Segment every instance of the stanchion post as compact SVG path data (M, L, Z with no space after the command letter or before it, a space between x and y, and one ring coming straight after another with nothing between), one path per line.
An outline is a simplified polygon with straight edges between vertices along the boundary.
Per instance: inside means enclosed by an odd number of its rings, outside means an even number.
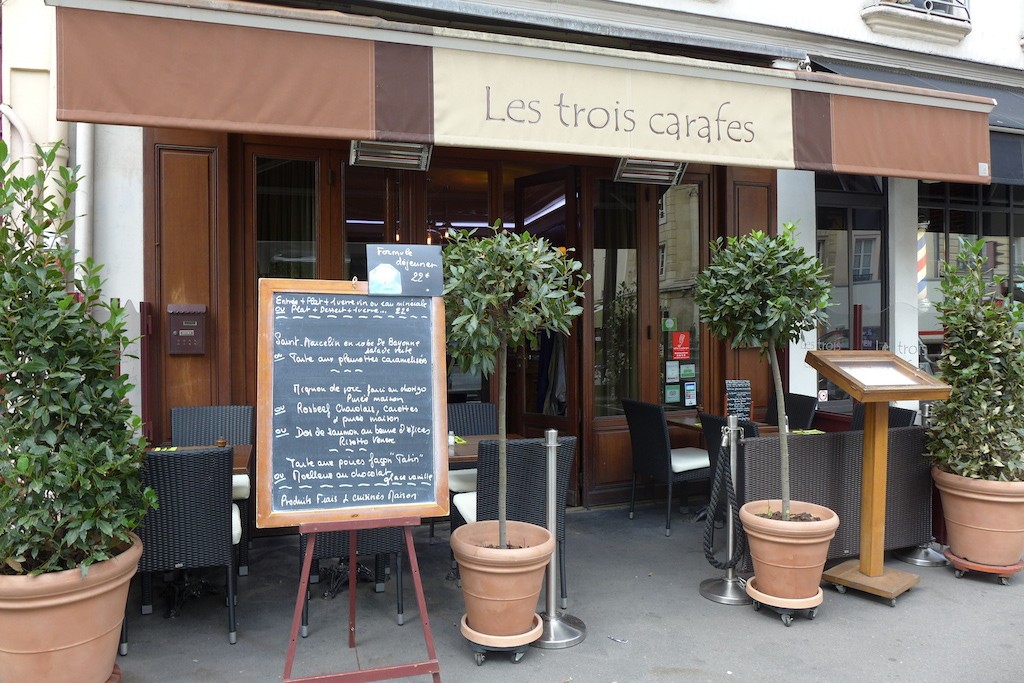
M564 649L575 645L583 641L586 635L586 628L581 619L556 611L555 601L558 570L558 553L556 548L548 565L546 575L546 613L541 615L543 624L543 632L539 639L530 644L534 647L545 649ZM546 499L547 528L554 538L558 536L557 483L557 470L558 432L554 429L547 429L545 435L547 476Z
M743 581L736 574L731 565L726 570L724 577L716 579L707 579L700 584L700 593L704 598L727 605L744 605L752 603L752 599L747 595ZM730 476L735 486L737 475L738 446L739 444L740 432L737 415L728 415L727 426L722 431L728 435L728 444L730 463ZM732 558L735 548L735 529L733 512L730 508L726 514L726 557ZM715 510L709 510L712 525ZM715 476L712 471L712 481ZM730 504L726 497L727 506Z

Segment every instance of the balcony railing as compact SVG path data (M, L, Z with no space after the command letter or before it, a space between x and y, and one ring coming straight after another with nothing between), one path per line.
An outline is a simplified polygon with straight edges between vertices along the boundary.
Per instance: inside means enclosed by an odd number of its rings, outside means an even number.
M925 40L950 45L958 44L971 30L969 0L876 0L873 4L868 4L861 12L861 17L873 32Z
M943 17L949 19L955 19L970 22L969 0L880 0L875 4L884 5L894 5L905 10Z

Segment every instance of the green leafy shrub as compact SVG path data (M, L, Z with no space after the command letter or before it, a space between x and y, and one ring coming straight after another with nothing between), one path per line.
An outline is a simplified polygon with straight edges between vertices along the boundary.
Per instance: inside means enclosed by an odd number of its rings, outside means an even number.
M583 285L590 278L579 262L544 238L505 230L497 220L492 237L476 238L474 230L449 230L443 252L444 288L448 350L451 360L465 372L481 372L485 377L495 373L498 379L499 481L499 545L504 548L507 544L505 528L507 417L506 397L507 375L507 351L537 345L539 333L544 331L568 335L574 318L582 312Z
M124 309L115 302L100 298L100 266L89 260L76 267L70 241L73 223L68 216L70 197L77 185L76 170L56 164L57 145L47 151L37 147L39 171L20 177L4 143L0 144L0 365L0 525L0 573L13 574L50 572L79 567L84 574L90 564L114 556L132 540L129 535L155 501L155 494L140 484L145 445L139 434L140 421L126 399L131 386L119 368L122 350L127 343Z
M938 376L952 388L949 399L934 403L928 436L928 456L933 465L949 473L986 480L1024 481L1024 339L1020 328L1024 323L1024 308L1008 296L996 296L996 289L1003 281L992 277L984 250L984 240L962 241L957 263L943 263L940 289L944 299L936 305L944 332L942 354L938 364Z
M758 231L725 240L720 238L711 244L711 262L696 278L696 302L700 310L700 319L714 336L731 342L733 347L759 347L770 359L780 425L786 424L784 393L776 349L799 340L801 335L826 321L826 310L830 302L831 285L819 260L796 244L793 234L797 226L788 221L774 237ZM788 519L790 506L788 440L786 430L780 431L782 518Z

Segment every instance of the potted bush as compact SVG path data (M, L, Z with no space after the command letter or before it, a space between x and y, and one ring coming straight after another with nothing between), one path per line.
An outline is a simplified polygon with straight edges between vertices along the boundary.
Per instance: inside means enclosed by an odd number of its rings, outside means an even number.
M951 387L949 399L934 403L927 438L933 477L940 494L950 553L956 558L991 567L1019 566L1024 552L1024 340L1021 335L1024 324L1024 308L1010 296L998 294L1003 280L991 276L984 241L962 241L956 263L943 263L941 287L942 301L936 304L944 331L942 354L938 364L939 377Z
M119 369L119 357L126 343L124 311L116 302L100 299L100 267L90 260L76 267L71 245L70 196L76 186L76 171L55 164L58 145L48 150L37 148L39 171L23 178L0 141L0 348L0 517L4 526L0 541L0 679L41 683L102 683L112 676L129 584L141 554L141 544L133 532L156 497L141 484L144 444L138 434L140 422L125 399L131 386Z
M770 360L780 425L787 425L783 388L777 349L798 340L803 332L809 331L825 321L831 286L818 259L797 245L794 238L795 224L786 222L774 237L759 231L711 243L711 262L696 278L696 302L700 310L700 318L714 336L730 341L733 347L758 347ZM763 601L781 607L779 600L812 601L820 592L820 582L829 543L840 521L834 511L812 503L790 500L788 436L786 428L780 429L780 500L751 501L741 507L740 520L747 535L759 592L777 599ZM792 569L779 559L771 559L767 554L774 551L776 540L786 541L795 534L800 540L799 546L810 555L795 563ZM792 556L792 548L780 551ZM796 573L796 565L808 571ZM748 594L753 586L748 581Z
M540 331L569 335L572 320L582 312L583 286L589 277L579 263L546 239L503 229L499 220L491 237L476 238L473 230L449 230L443 254L444 288L449 357L465 372L480 371L483 376L495 375L498 383L497 415L499 450L498 520L462 525L451 534L451 547L459 565L467 611L465 635L481 645L522 646L541 635L535 615L544 572L556 544L548 530L535 525L506 520L507 469L507 353L537 343ZM513 597L491 595L497 589L508 589ZM524 565L521 579L514 580L519 565Z

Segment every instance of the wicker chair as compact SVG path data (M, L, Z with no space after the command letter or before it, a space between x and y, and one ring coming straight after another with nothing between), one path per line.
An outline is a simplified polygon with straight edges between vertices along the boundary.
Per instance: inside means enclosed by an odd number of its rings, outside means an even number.
M225 567L227 596L229 641L233 645L237 640L235 612L237 598L234 565L235 558L234 545L239 543L241 528L237 505L233 505L231 479L233 455L230 446L169 451L151 451L147 456L144 472L144 484L152 487L158 496L159 507L148 512L137 532L143 543L143 551L139 564L143 614L152 613L153 598L152 575L156 573L221 566ZM122 632L122 655L127 652L127 638Z
M666 513L665 535L669 536L671 532L673 485L678 484L684 506L687 499L686 483L709 478L711 474L708 450L693 447L671 448L664 406L623 398L622 403L629 430L632 452L632 475L629 514L631 520L634 516L637 475L646 475L668 487Z
M812 428L818 403L818 399L814 396L795 394L786 392L784 396L785 408L790 430L808 430ZM779 426L776 394L772 393L767 408L764 420L765 423Z
M893 406L889 406L888 411L888 427L892 428L907 427L914 426L917 416L917 412L913 410ZM853 410L850 429L856 431L863 431L864 427L865 410L863 403L858 402L854 402Z
M507 488L506 515L509 520L526 522L547 528L547 446L544 438L511 439L507 443ZM492 520L498 518L498 440L487 440L480 443L478 455L478 479L476 491L456 495L453 506L467 521ZM564 436L557 439L556 483L557 545L561 606L567 608L567 573L565 561L565 511L567 491L576 449L576 436Z
M222 439L229 445L254 444L254 407L246 405L179 406L171 409L171 444L177 446L212 446ZM248 511L251 486L248 474L233 475L233 496L240 509L243 522L243 535L238 547L238 573L243 576L248 574L248 556L249 536Z
M827 551L829 560L859 555L863 448L863 431L848 431L789 436L791 498L824 505L835 511L840 519L840 526ZM932 488L930 465L924 455L924 429L918 426L890 429L888 433L888 451L885 550L911 547L930 542L932 537ZM740 501L778 498L780 489L779 472L779 439L777 435L744 440L743 445Z
M463 436L497 434L497 408L494 403L484 402L469 402L465 403L452 403L447 405L448 429L456 435ZM454 495L476 490L477 469L463 466L450 468L448 474L448 483L451 509ZM451 514L450 519L452 531L465 521L456 514ZM429 538L433 542L435 520L431 520ZM453 555L451 566L455 567Z
M375 556L375 566L374 579L376 592L382 592L384 588L384 576L385 562L391 555L395 555L395 575L397 599L397 623L401 626L404 622L404 602L403 598L402 557L405 547L403 528L392 527L362 530L357 532L357 556ZM349 557L349 532L345 531L321 532L317 536L313 557L313 565L319 572L319 561L323 559L338 559L343 562L347 562ZM301 633L302 637L308 637L308 603L311 592L307 589L306 603L302 610ZM307 547L308 536L300 533L299 564L300 574ZM311 575L315 571L311 567Z

